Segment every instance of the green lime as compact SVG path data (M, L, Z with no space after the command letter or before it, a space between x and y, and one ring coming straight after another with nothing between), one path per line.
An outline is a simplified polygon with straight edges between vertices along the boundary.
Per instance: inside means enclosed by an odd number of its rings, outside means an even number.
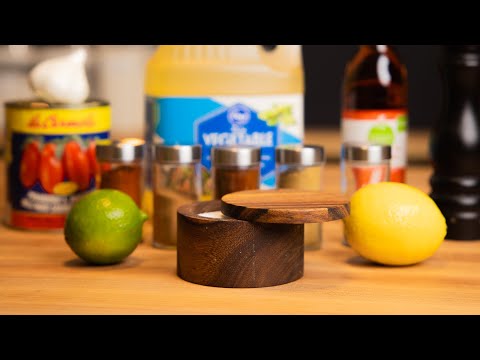
M109 189L103 189L94 191L86 195L73 205L67 217L64 232L66 242L77 256L91 264L104 265L118 263L130 255L141 241L143 223L147 220L147 215L137 207L136 203L126 194L120 191Z

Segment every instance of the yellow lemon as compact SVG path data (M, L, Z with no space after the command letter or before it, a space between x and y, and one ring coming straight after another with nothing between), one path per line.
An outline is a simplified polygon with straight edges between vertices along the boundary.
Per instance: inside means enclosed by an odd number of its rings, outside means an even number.
M416 188L405 184L390 182L384 182L365 186L354 193L351 199L350 208L350 215L344 220L346 236L351 247L363 257L372 261L386 265L409 265L421 262L432 256L440 246L446 235L447 228L445 219L436 204L428 195Z

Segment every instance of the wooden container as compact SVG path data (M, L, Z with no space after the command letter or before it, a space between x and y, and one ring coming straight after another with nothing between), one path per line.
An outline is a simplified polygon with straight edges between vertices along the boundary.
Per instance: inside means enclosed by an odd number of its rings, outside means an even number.
M348 215L348 201L340 195L332 195L320 193L291 190L254 190L234 193L224 196L221 201L198 202L181 206L177 214L177 275L186 281L207 286L235 288L252 288L272 286L284 284L300 279L303 275L304 263L304 223L317 223L340 219Z
M230 288L253 288L273 286L288 283L299 279L303 276L304 262L304 232L303 225L295 224L274 224L249 222L225 217L220 213L220 200L205 202L200 202L184 205L178 209L177 272L179 277L187 281L201 285ZM221 218L209 218L199 214L211 213Z

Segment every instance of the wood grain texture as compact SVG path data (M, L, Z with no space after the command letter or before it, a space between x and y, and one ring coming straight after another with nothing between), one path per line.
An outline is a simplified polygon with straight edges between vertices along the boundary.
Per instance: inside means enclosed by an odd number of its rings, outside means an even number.
M251 190L232 193L222 197L221 211L226 215L234 218L246 221L265 223L288 224L320 223L342 219L348 215L349 211L349 202L347 198L342 195L322 192L295 190L289 189L280 189L276 190Z
M36 233L16 231L0 226L0 314L7 314L480 314L480 242L445 241L433 257L422 263L414 266L395 268L375 265L361 259L351 249L341 245L342 228L340 221L324 223L324 249L305 253L305 274L300 280L281 286L256 289L230 289L199 286L182 280L176 274L176 252L172 251L153 249L148 239L124 262L115 266L97 267L85 266L71 251L65 243L61 234ZM412 166L408 169L407 182L426 192L430 190L428 182L432 168ZM325 170L325 191L339 192L339 164L328 164ZM330 138L319 133L308 133L309 142L320 145ZM2 215L5 184L4 173L0 172L0 213ZM0 160L0 170L4 166Z
M274 286L289 283L299 279L303 276L304 268L304 237L303 225L254 223L229 218L219 219L206 218L198 215L203 213L216 212L220 211L220 200L185 205L179 208L177 222L178 226L177 253L177 273L183 280L202 285L227 288L256 288Z

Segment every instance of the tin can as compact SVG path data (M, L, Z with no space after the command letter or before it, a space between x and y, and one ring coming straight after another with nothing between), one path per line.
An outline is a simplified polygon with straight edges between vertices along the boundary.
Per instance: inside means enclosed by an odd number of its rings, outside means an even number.
M41 101L15 101L5 103L6 117L6 137L5 158L7 182L6 191L6 210L5 223L12 227L29 230L62 230L68 213L72 205L81 197L96 188L96 180L99 171L95 151L95 141L110 138L111 112L109 104L104 101L91 100L85 103L76 105L52 104Z

